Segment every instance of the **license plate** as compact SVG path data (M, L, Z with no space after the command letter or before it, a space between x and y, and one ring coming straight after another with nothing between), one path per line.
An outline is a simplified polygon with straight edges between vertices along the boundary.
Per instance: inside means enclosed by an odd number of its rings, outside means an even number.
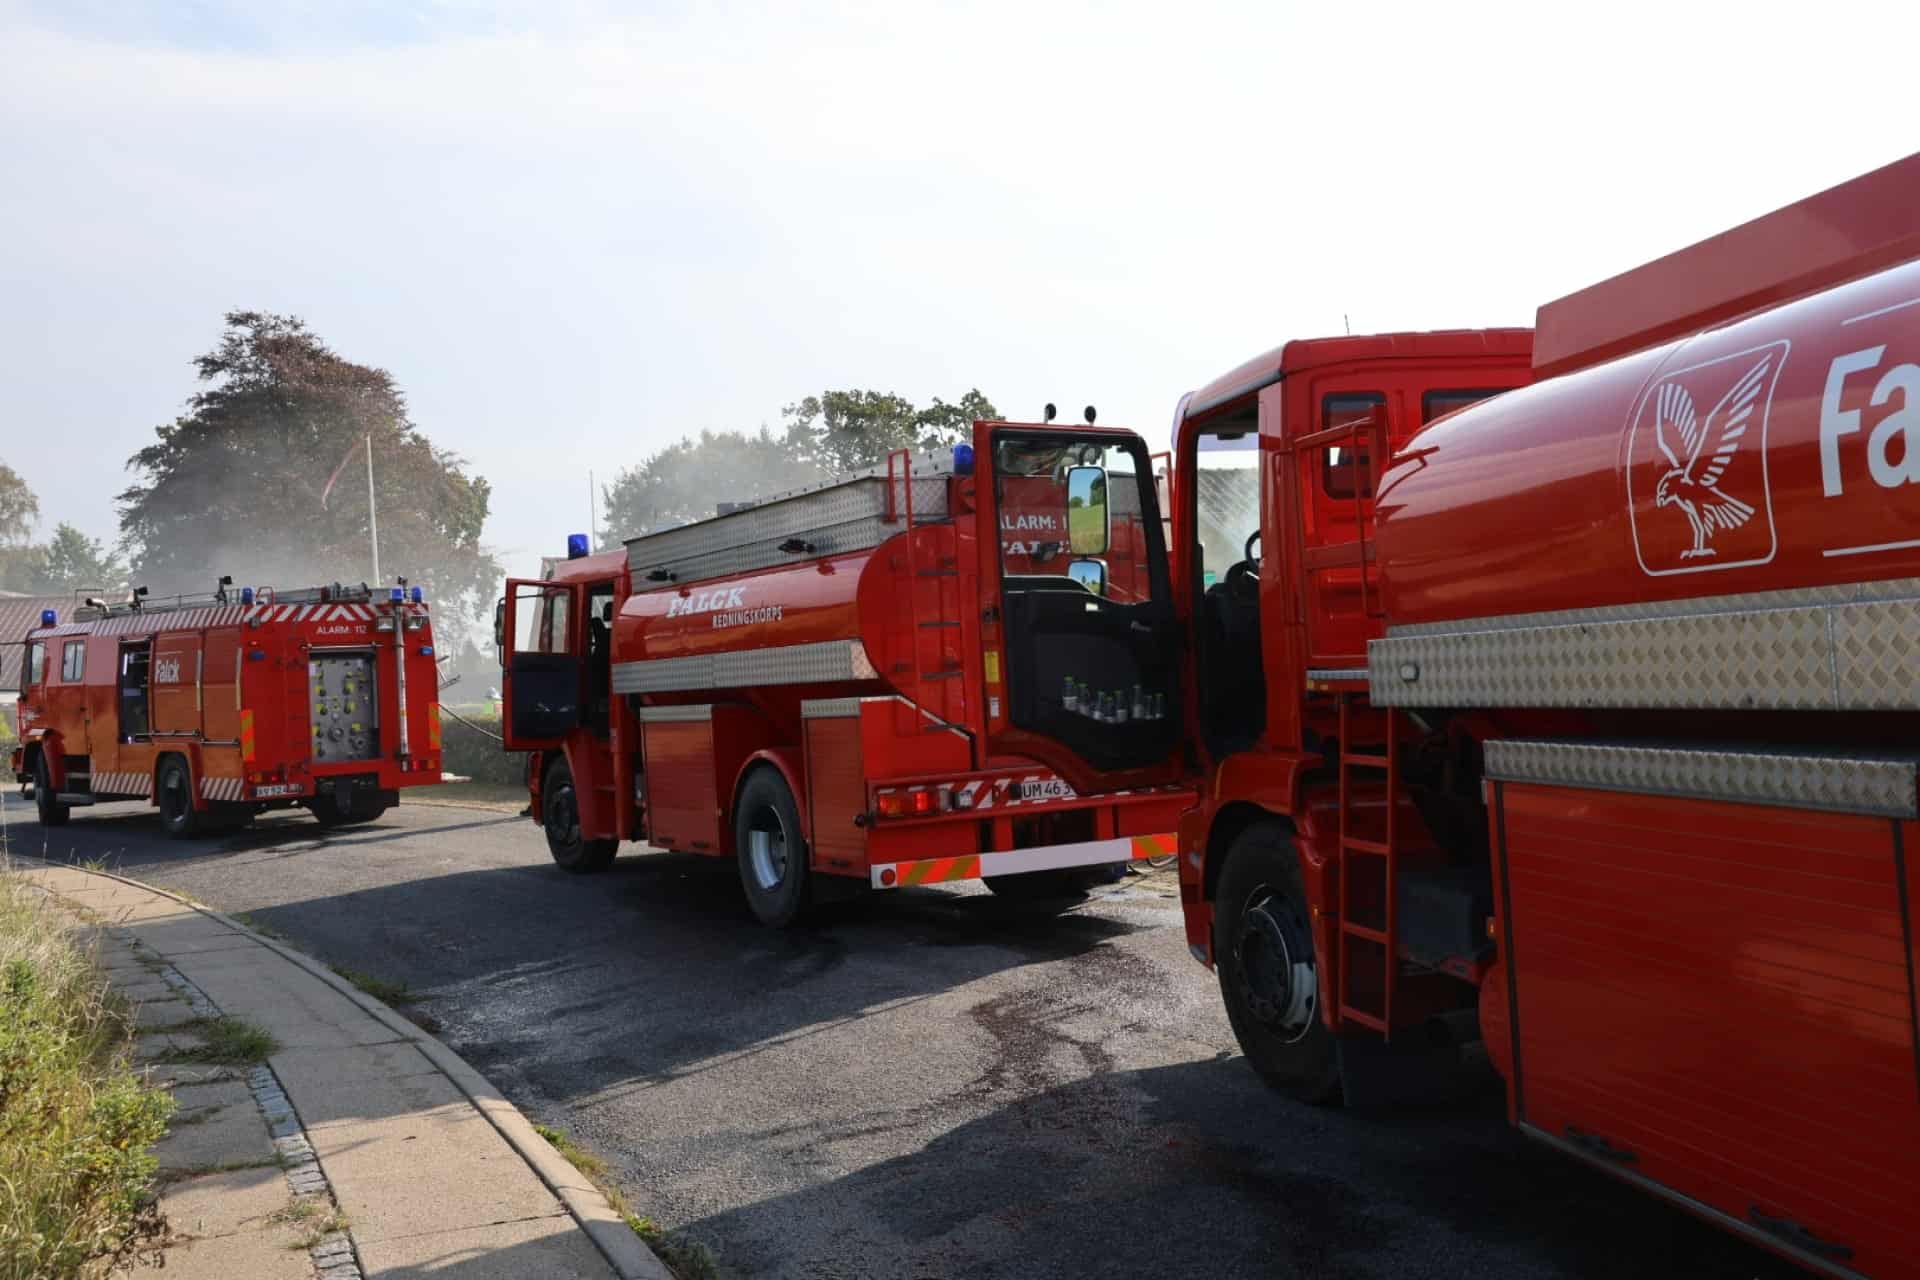
M270 798L302 794L303 788L298 784L271 784L254 786L254 797L259 798Z
M1019 792L1021 799L1029 801L1051 799L1064 799L1073 798L1077 795L1064 780L1057 778L1041 780L1030 780L1020 784Z

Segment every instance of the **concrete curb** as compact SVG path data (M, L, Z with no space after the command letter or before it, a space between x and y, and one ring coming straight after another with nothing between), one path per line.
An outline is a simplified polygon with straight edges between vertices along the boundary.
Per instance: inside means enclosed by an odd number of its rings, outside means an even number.
M536 1132L529 1121L489 1081L440 1041L312 958L263 935L231 917L160 888L121 875L65 864L51 864L120 882L176 902L241 933L329 985L399 1035L413 1042L462 1092L556 1196L623 1280L674 1280L673 1273L625 1223L599 1191Z

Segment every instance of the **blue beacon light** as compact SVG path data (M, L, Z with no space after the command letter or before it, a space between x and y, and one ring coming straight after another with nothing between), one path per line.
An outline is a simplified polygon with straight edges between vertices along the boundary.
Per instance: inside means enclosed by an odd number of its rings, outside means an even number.
M952 455L955 472L963 475L972 474L974 466L974 448L969 444L962 443L954 445Z
M395 604L404 603L405 593L404 588L396 586L391 588L389 597L391 602Z
M253 604L255 599L255 592L253 587L249 586L245 586L241 588L240 597L240 601L243 606L249 606Z
M423 602L423 592L421 587L416 585L410 588L410 599L412 604L419 604Z
M53 609L43 609L40 616L42 627L52 627L57 625L57 611Z
M588 535L583 533L569 534L567 541L567 556L568 560L586 557L590 552L590 545Z

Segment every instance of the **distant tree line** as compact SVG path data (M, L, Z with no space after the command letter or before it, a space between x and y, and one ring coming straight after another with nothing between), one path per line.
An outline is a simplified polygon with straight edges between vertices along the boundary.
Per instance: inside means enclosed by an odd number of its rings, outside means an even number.
M4 463L0 463L0 590L39 595L56 595L85 590L116 592L124 589L128 568L117 553L68 522L59 522L47 543L31 541L41 508L37 496L20 475Z
M880 464L893 449L954 443L964 439L973 421L1000 417L993 403L977 389L970 389L952 404L937 397L923 408L898 395L868 390L825 391L784 407L779 431L763 424L757 431L707 431L679 440L620 473L602 489L604 522L597 534L599 545L616 545L620 540L714 515L718 503L752 501Z

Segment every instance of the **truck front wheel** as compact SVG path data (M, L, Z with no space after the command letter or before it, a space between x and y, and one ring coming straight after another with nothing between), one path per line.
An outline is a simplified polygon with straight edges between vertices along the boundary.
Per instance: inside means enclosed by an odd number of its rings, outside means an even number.
M1317 963L1298 858L1289 830L1279 823L1258 823L1240 834L1229 848L1215 901L1214 954L1221 989L1231 1025L1247 1059L1268 1085L1301 1101L1320 1105L1337 1100L1341 1089L1334 1040L1320 1014Z
M751 908L762 923L778 928L789 926L806 911L810 896L808 853L801 832L797 807L783 777L771 766L756 767L742 786L734 817L734 831L740 877Z
M542 789L542 823L551 855L555 863L565 871L580 874L604 871L612 862L619 848L617 839L588 839L582 833L574 783L564 759L558 759L548 768Z
M70 806L59 801L51 782L49 767L43 752L36 754L34 763L35 801L38 819L43 828L63 825L68 821L71 811Z

